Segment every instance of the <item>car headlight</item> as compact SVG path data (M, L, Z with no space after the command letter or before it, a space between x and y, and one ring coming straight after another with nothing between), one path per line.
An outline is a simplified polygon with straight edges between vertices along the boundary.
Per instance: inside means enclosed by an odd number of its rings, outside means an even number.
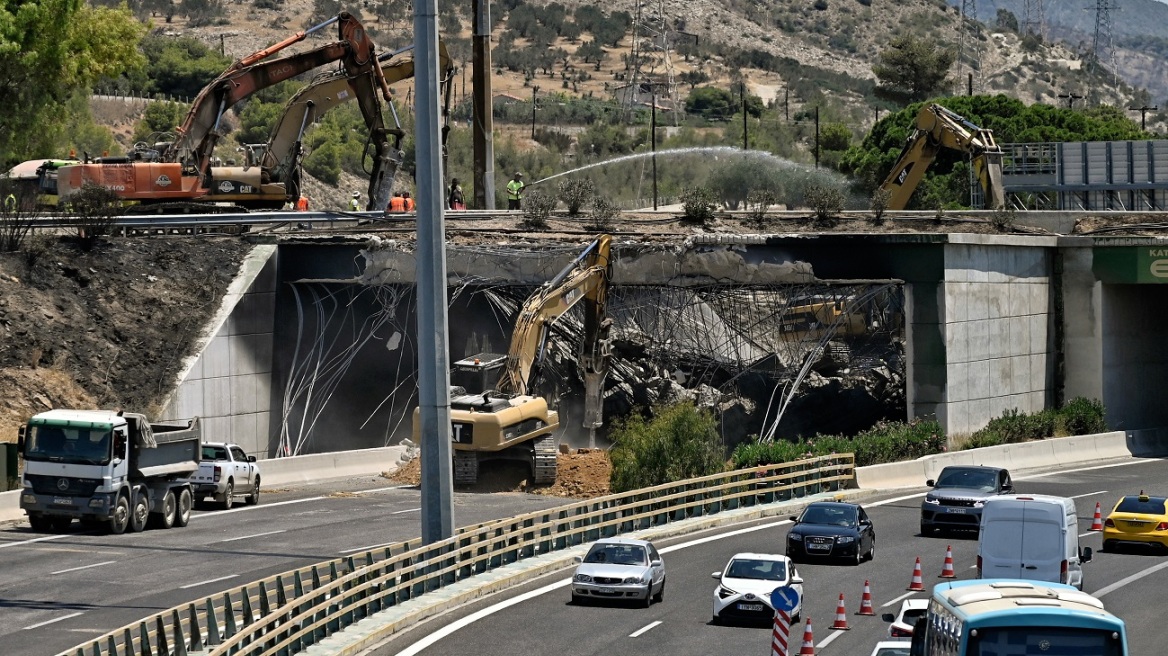
M721 599L725 599L738 593L730 589L720 585L716 592L717 596Z
M643 576L632 576L624 578L622 582L624 584L634 584L643 583L646 576L642 575Z
M978 508L980 508L984 506L985 500L977 500L973 502L973 507Z
M803 538L800 534L794 533L788 533L788 539L792 541L801 542Z
M584 583L592 583L592 577L588 575L584 574L575 574L573 578L575 582Z
M840 543L850 543L855 541L855 538L851 536L837 536L836 540Z
M932 505L939 505L940 503L938 499L931 497L927 496L924 501L924 503Z

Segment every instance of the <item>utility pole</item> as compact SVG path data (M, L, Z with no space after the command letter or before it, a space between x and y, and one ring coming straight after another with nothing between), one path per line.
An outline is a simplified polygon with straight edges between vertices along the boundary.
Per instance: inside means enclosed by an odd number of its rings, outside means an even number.
M1140 107L1128 107L1129 111L1141 111L1141 130L1146 132L1146 113L1149 111L1158 111L1158 106L1149 106L1145 105Z
M746 97L747 93L745 82L741 82L741 103L743 119L743 150L745 151L749 150L748 141L747 118L747 101Z
M820 152L820 126L819 107L816 105L815 112L815 166L817 170L819 168Z
M652 178L653 202L653 208L656 212L658 208L657 166L657 162L655 153L656 149L656 86L652 85L651 125Z
M1058 94L1058 98L1062 99L1066 99L1068 103L1068 109L1073 109L1073 104L1075 100L1079 100L1084 98L1084 96L1075 94Z
M789 113L789 87L784 87L784 119L786 122L790 122Z
M531 137L534 141L536 134L536 95L539 90L539 86L533 85L532 90L532 120Z
M495 210L492 85L491 80L491 41L490 0L474 0L472 58L473 127L472 132L474 156L474 202L477 209Z

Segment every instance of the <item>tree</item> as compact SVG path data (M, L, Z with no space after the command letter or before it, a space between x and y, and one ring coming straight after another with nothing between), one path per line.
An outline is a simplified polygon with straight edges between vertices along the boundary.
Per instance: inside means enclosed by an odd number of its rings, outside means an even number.
M189 110L189 105L172 102L155 101L148 104L144 112L143 117L136 125L132 137L135 142L142 141L150 141L151 135L158 133L174 133L175 129L181 124Z
M80 0L25 0L0 4L0 108L0 164L5 165L59 151L67 137L64 133L67 120L63 106L78 91L87 91L98 79L118 77L122 72L141 67L145 61L136 47L146 29L124 8L91 7Z
M691 91L695 89L698 84L701 84L709 81L710 79L709 75L704 71L699 69L692 69L692 70L681 73L679 77L680 81L687 84L691 87Z
M1006 9L998 8L996 14L995 26L999 29L1017 33L1020 29L1020 25L1016 15L1012 12Z
M693 90L686 100L686 111L712 120L725 120L734 115L735 111L733 99L729 91L720 88L708 86Z
M948 89L947 77L950 69L956 58L956 53L951 49L941 47L937 42L908 35L893 38L888 49L881 52L878 57L878 63L871 68L881 83L876 89L879 95L902 102L920 101L941 94Z
M160 35L148 35L141 41L141 48L147 59L144 76L131 85L139 92L192 99L202 90L207 83L214 79L232 63L231 59L211 49L204 43L192 37L173 38Z
M653 418L646 420L635 414L616 425L612 434L613 446L610 452L612 467L610 482L613 492L623 492L716 473L725 470L725 459L715 417L710 411L699 409L690 401L671 406L653 408Z

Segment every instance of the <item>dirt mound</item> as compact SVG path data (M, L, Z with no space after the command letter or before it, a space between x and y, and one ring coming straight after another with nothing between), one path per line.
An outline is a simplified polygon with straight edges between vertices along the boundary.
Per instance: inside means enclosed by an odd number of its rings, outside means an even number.
M591 498L610 494L609 482L611 471L611 464L606 451L599 449L580 449L575 452L557 455L557 480L553 485L533 486L528 484L529 470L523 463L504 461L493 462L481 468L479 481L474 485L456 486L456 491L481 493L504 492L526 492L534 494L575 498ZM394 472L387 475L388 479L398 484L419 485L421 481L420 458L414 458Z

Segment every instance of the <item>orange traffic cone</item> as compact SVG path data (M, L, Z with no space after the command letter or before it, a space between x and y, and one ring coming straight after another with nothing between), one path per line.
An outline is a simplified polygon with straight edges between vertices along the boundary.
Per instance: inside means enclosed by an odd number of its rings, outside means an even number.
M956 578L953 558L951 546L948 546L944 561L943 569L938 578Z
M865 579L860 609L857 615L868 616L875 616L869 581Z
M924 591L920 559L918 555L916 559L910 584L907 589L909 591Z
M837 606L836 617L830 629L837 630L849 630L850 628L847 621L844 595L841 591Z
M1091 527L1090 526L1090 531L1102 531L1104 527L1103 526L1101 514L1101 507L1099 502L1097 502Z
M811 621L809 617L805 623L805 629L802 644L798 656L815 656L815 649Z

